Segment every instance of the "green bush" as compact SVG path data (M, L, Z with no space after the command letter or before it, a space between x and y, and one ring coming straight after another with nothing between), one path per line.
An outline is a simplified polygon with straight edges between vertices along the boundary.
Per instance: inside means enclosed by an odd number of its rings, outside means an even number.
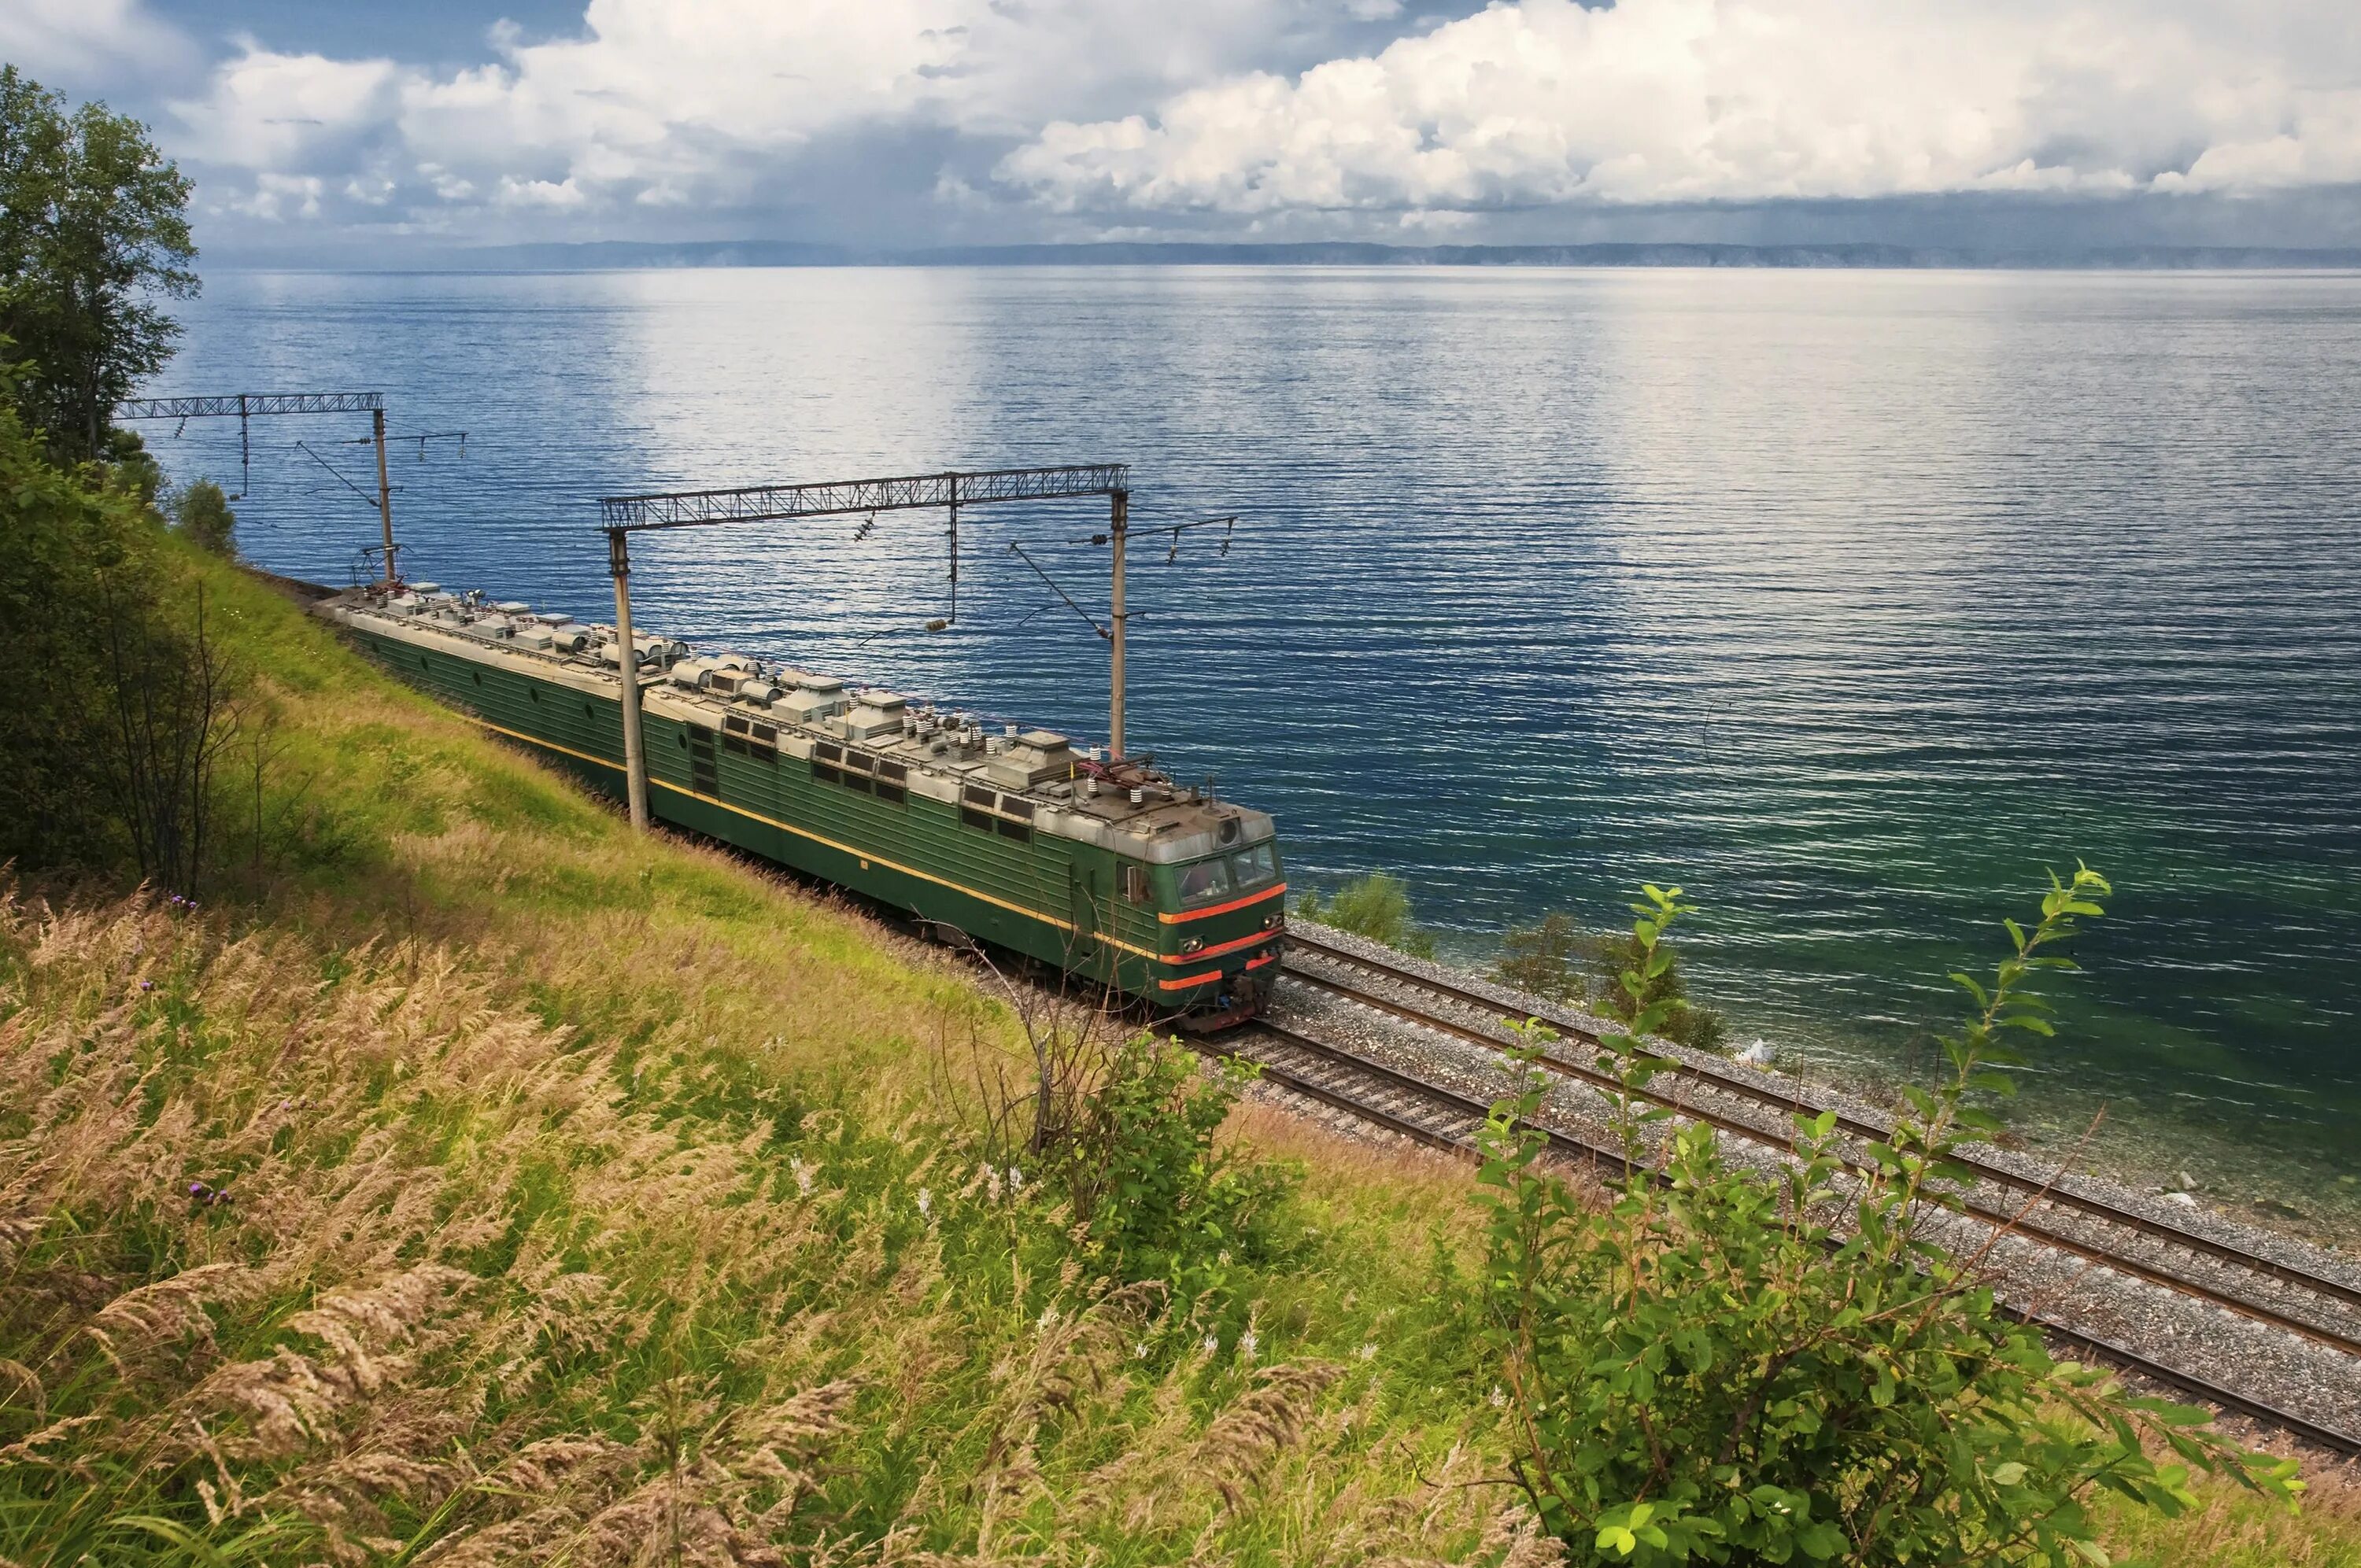
M1216 1146L1216 1136L1252 1069L1234 1061L1209 1076L1196 1054L1168 1039L1139 1036L1114 1048L1071 1128L1047 1152L1100 1272L1112 1278L1164 1281L1185 1299L1216 1289L1235 1263L1267 1252L1267 1220L1293 1186L1290 1173L1268 1161L1234 1160Z
M1667 1003L1661 1036L1698 1050L1720 1050L1727 1033L1719 1013L1689 1001L1677 961L1669 947L1662 948L1665 961L1650 975L1637 1002L1624 992L1620 978L1627 970L1649 958L1627 934L1584 934L1573 916L1553 911L1532 927L1512 927L1502 938L1502 951L1491 972L1498 981L1547 1000L1583 1005L1628 1023L1642 1006Z
M1493 977L1502 984L1545 1000L1578 1005L1587 1002L1589 992L1576 961L1587 952L1588 940L1572 916L1552 911L1532 927L1512 927L1502 936L1501 953L1493 969Z
M1416 925L1406 885L1400 879L1375 872L1347 883L1324 902L1315 890L1306 892L1296 904L1300 916L1356 934L1413 956L1432 959L1435 951L1433 938Z
M2026 980L2072 964L2050 952L2109 889L2087 868L2050 889L2033 931L2007 922L2013 948L1989 983L1957 974L1978 1012L1947 1044L1949 1075L1936 1091L1914 1090L1891 1137L1849 1155L1832 1113L1799 1119L1794 1160L1778 1186L1723 1163L1713 1130L1647 1107L1637 1092L1664 1063L1646 1052L1675 1004L1659 987L1672 962L1664 934L1684 912L1679 890L1646 889L1620 988L1631 1005L1629 1032L1608 1041L1622 1093L1613 1098L1627 1163L1608 1209L1596 1212L1539 1163L1544 1144L1527 1124L1541 1103L1541 1080L1495 1107L1485 1134L1486 1329L1510 1405L1514 1475L1576 1563L2105 1563L2087 1500L2101 1488L2169 1515L2191 1505L2191 1464L2292 1501L2295 1464L2237 1450L2209 1430L2205 1412L2129 1395L2103 1374L2052 1360L2039 1333L2003 1314L1983 1269L1938 1249L1930 1218L1956 1203L1954 1143L1996 1124L1971 1095L2006 1090L2007 1032L2051 1033ZM2169 1450L2180 1464L2158 1463L2143 1443Z
M225 557L236 557L236 552L234 537L236 519L220 487L202 477L180 491L173 499L174 521L181 532L198 547Z
M0 858L36 871L130 872L192 896L216 850L208 830L224 784L219 764L239 722L243 684L225 658L200 587L146 500L138 470L56 466L13 404L0 395L0 665L9 672L10 701L0 705Z

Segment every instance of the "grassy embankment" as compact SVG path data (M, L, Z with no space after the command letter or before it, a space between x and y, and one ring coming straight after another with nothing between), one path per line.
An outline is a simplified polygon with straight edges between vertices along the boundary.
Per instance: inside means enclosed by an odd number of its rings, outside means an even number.
M856 916L705 849L632 838L608 811L369 669L264 588L203 564L239 652L269 675L286 716L259 839L236 895L199 909L93 900L60 915L12 896L0 934L0 1555L19 1563L145 1561L511 1563L859 1561L1303 1562L1539 1559L1499 1477L1488 1374L1473 1362L1451 1259L1470 1239L1464 1172L1425 1156L1377 1154L1246 1105L1228 1131L1244 1155L1299 1161L1305 1179L1262 1239L1186 1314L1097 1285L1042 1188L981 1167L944 1055L1016 1044L1007 1012ZM2332 1483L2296 1521L2216 1489L2203 1515L2126 1537L2167 1563L2361 1563L2349 1498Z

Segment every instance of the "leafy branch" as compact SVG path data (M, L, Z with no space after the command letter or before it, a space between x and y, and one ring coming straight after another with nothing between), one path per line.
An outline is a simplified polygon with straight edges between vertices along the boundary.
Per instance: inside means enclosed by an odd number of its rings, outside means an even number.
M1790 1156L1774 1180L1725 1163L1711 1126L1680 1121L1644 1089L1669 1063L1647 1047L1668 1003L1646 1000L1671 958L1664 936L1689 910L1680 889L1644 888L1622 986L1634 1003L1629 1028L1604 1040L1610 1119L1625 1156L1609 1203L1594 1211L1542 1162L1545 1140L1531 1126L1545 1088L1533 1065L1553 1036L1536 1023L1522 1030L1523 1080L1493 1109L1484 1132L1485 1330L1506 1391L1513 1473L1542 1519L1580 1561L1647 1563L1752 1562L2104 1563L2087 1498L2103 1488L2169 1515L2191 1506L2191 1470L2218 1474L2290 1504L2301 1488L2292 1463L2240 1450L2212 1430L2206 1412L2127 1393L2104 1373L2052 1359L2038 1333L2000 1309L1982 1251L1960 1259L1943 1248L1936 1218L1959 1206L1969 1176L1955 1148L1998 1125L1978 1097L2010 1092L2020 1037L2050 1037L2050 1005L2030 988L2039 975L2075 968L2059 950L2113 891L2098 873L2081 866L2069 882L2053 876L2034 927L2004 921L2011 946L1987 980L1954 974L1975 1010L1944 1042L1948 1071L1935 1088L1908 1091L1904 1113L1884 1139L1851 1140L1830 1112L1797 1118Z

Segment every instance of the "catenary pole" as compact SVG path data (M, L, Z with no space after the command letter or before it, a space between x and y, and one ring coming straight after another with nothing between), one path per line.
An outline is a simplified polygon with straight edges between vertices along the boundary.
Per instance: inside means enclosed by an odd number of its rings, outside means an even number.
M955 472L944 475L948 503L949 576L950 622L956 623L958 615L959 565L959 507L958 477Z
M615 601L627 796L630 822L634 830L644 831L649 826L648 796L635 640L631 626L629 590L628 530L610 527L608 532Z
M1111 652L1110 715L1110 759L1121 759L1125 750L1126 667L1126 641L1127 614L1126 607L1126 564L1128 490L1117 488L1111 492L1110 539L1112 552L1110 633Z
M390 587L399 580L396 565L396 546L393 531L386 445L386 418L384 409L380 406L372 411L372 424L378 480L379 502L382 532L384 579Z

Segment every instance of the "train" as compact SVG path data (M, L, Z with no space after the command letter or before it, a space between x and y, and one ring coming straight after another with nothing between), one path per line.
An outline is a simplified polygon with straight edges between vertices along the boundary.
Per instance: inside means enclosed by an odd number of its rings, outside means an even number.
M628 655L613 628L426 582L369 585L324 596L313 607L395 674L609 796L625 794L621 682L639 683L650 816L905 913L930 930L1005 950L1135 1001L1154 1017L1196 1032L1226 1028L1261 1012L1284 948L1286 883L1270 816L1179 784L1144 761L1110 757L1047 729L984 723L971 713L739 653L697 654L684 641L634 629Z

